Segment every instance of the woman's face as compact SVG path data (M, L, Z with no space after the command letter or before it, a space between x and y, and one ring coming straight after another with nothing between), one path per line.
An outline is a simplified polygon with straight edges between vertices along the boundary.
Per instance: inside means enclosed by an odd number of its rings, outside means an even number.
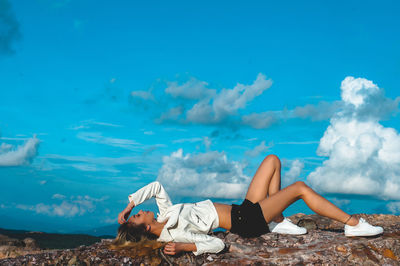
M146 211L140 210L138 213L130 217L128 220L129 223L139 224L143 224L147 225L152 223L155 219L154 217L154 213L150 211Z

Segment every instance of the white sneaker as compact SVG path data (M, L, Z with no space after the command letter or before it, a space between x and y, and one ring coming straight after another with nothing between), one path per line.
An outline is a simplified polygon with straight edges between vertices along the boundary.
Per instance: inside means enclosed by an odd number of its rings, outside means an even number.
M345 225L344 229L345 231L345 236L372 236L377 235L383 233L383 228L379 226L373 226L371 225L362 218L359 218L359 222L356 226Z
M292 223L289 219L285 218L284 219L283 221L279 223L271 222L269 224L270 231L274 233L285 234L299 235L308 233L307 232L307 229L303 227L300 227Z

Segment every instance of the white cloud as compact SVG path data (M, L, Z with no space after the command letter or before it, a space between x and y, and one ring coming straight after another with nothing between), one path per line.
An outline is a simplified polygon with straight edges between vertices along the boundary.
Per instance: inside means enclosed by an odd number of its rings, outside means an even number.
M92 172L104 172L117 173L121 172L121 171L113 167L106 166L93 164L79 163L75 164L68 164L69 167L72 167L81 171ZM66 164L65 166L67 166Z
M162 113L155 121L156 123L171 122L186 124L191 123L195 124L214 125L219 124L234 125L246 125L258 128L265 128L275 121L271 118L272 112L258 115L252 115L246 116L242 119L239 110L246 108L247 104L260 95L272 85L273 82L260 72L253 84L245 85L238 83L233 89L223 89L218 92L214 89L207 89L207 83L193 78L181 85L176 82L170 82L165 92L173 97L172 99L164 100L166 102L161 106L167 106L167 110ZM176 102L175 106L172 107L168 104Z
M172 108L171 108L166 112L161 114L161 116L154 121L157 123L161 123L165 121L178 121L179 117L180 118L184 111L184 107L182 106L177 106Z
M246 152L245 154L252 157L255 157L262 153L265 153L271 146L272 148L272 144L271 144L268 146L265 145L265 141L262 141L262 142L251 150L247 151Z
M181 85L178 84L178 82L168 82L168 86L165 90L165 92L173 96L174 97L179 97L187 99L202 99L210 97L214 95L215 95L216 91L212 89L208 89L205 87L209 84L208 83L203 81L200 81L194 78L191 78L190 80Z
M0 147L0 166L17 166L30 164L33 159L36 155L40 140L36 138L36 135L34 135L33 138L28 139L23 145L19 145L15 149L13 145L3 143Z
M59 194L54 194L51 199L62 200L62 202L58 204L48 204L40 203L35 205L31 205L17 204L16 208L24 210L33 211L37 213L51 216L70 217L79 216L83 215L88 212L90 213L94 211L96 207L96 203L103 201L108 197L104 197L99 199L88 196L73 196L68 199L64 196Z
M53 195L52 198L53 199L64 199L67 197L65 196L66 195L58 194L57 193Z
M330 119L341 107L343 102L339 101L331 102L322 101L317 104L318 105L309 104L302 106L296 107L293 111L294 118L295 117L306 118L310 117L312 121L317 121Z
M152 91L132 91L131 94L131 96L136 98L140 98L144 100L152 100L154 101L155 99L152 93L150 92Z
M224 152L212 151L204 153L192 154L183 155L183 150L179 149L178 151L174 152L169 156L163 156L163 165L159 171L157 180L161 182L169 192L179 195L186 196L197 196L211 198L244 198L249 183L251 179L242 172L245 165L238 162L228 160Z
M90 142L91 142L108 145L111 146L118 147L130 150L137 150L140 145L141 147L141 144L133 140L108 137L102 136L101 132L80 132L77 134L77 138Z
M76 156L72 156L56 154L47 154L43 156L38 156L38 158L32 166L43 171L50 171L56 169L71 169L71 167L82 171L103 172L120 173L121 171L115 166L122 165L130 165L134 164L138 166L149 167L154 163L158 163L158 158L154 156L149 157L141 156L131 156L109 157ZM167 147L163 144L157 144L145 147L144 146L143 154L148 154L158 148L163 147Z
M67 128L73 130L85 129L94 128L95 126L112 127L123 127L122 125L114 124L105 122L95 121L92 119L88 119L90 120L86 120L80 121L80 124L75 126L71 126L70 128Z
M26 137L21 138L11 137L0 137L1 140L13 140L13 141L17 140L21 140L25 141L31 139ZM42 133L43 134L35 134L38 135L46 135ZM17 135L15 136L17 136L21 135L19 134Z
M387 209L393 214L398 215L400 212L400 201L396 201L398 202L391 202L386 205Z
M318 141L288 141L284 142L279 142L275 144L288 145L304 145L317 144L320 142Z
M343 110L337 111L330 121L330 124L320 141L317 151L317 155L329 157L306 178L314 188L322 192L335 193L344 193L375 196L385 199L400 199L400 136L395 129L382 126L378 120L397 108L398 101L385 98L381 89L371 81L361 78L348 77L341 83L341 93L343 104Z
M199 138L201 137L186 138L174 140L173 139L172 143L182 143L187 142L191 143L202 142L206 148L206 149L210 149L209 148L212 142L210 138L206 136L206 137Z
M364 79L356 79L353 77L346 77L342 82L342 89L341 94L342 100L331 102L322 101L315 105L313 104L309 104L297 107L293 110L288 111L288 118L311 118L312 121L326 120L340 113L345 116L357 116L357 120L369 120L373 117L379 119L384 118L393 113L398 111L398 107L400 100L400 96L393 100L392 99L385 97L384 91L371 81Z
M336 205L336 206L343 207L344 205L348 205L350 202L350 200L346 199L330 198L329 197L329 201L330 201Z
M3 142L2 144L1 142L0 149L0 154L3 153L9 152L13 147L13 145L9 144Z
M237 111L246 107L247 103L251 101L256 97L260 95L272 85L272 81L266 79L266 76L260 73L252 85L244 85L239 83L232 89L224 89L217 93L212 97L202 99L186 112L186 120L189 122L208 124L213 124L221 122L233 115L237 115Z
M209 149L212 143L212 141L209 137L205 136L207 137L203 137L203 142L207 150Z
M114 217L112 218L107 218L103 220L103 223L108 224L116 224L118 221L118 219Z
M193 143L194 142L198 142L203 141L203 138L197 137L193 137L195 138L186 138L174 140L173 139L172 143L180 143L189 142Z
M283 186L287 186L297 181L304 167L304 163L297 159L293 161L292 162L290 168L287 172L286 171L282 180Z
M265 112L261 113L254 113L242 116L242 124L247 125L257 129L262 129L270 127L270 126L276 122L277 122L277 117L275 113L273 112Z
M105 126L112 127L123 127L123 126L115 124L103 122L92 121L92 124Z

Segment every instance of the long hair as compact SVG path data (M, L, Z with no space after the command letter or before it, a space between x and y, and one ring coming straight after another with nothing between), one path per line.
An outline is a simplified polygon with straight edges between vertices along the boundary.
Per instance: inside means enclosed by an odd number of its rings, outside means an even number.
M161 262L161 258L158 253L158 250L166 244L157 241L158 236L147 231L146 232L146 227L143 223L138 225L126 222L118 227L118 233L116 237L109 246L109 248L116 251L124 256L129 256L133 258L142 257L146 257L150 264L157 265Z
M145 238L150 239L148 240L153 240L158 239L156 235L150 232L146 231L146 226L143 224L136 224L125 222L124 224L120 225L118 229L118 233L116 239L112 242L116 245L120 245L125 243L126 242L138 242Z

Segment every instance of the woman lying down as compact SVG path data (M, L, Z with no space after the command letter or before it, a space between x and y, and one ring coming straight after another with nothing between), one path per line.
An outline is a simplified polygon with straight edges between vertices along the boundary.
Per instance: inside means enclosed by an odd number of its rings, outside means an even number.
M372 226L362 218L357 218L346 213L317 193L303 182L299 181L281 190L281 166L279 158L274 155L269 155L263 161L259 167L250 184L245 198L241 205L234 204L230 205L217 203L207 200L195 203L186 203L173 205L166 191L159 182L152 182L129 196L129 205L118 215L118 221L121 225L118 230L117 240L136 242L146 238L168 243L164 247L164 254L174 255L184 251L193 252L196 256L208 252L217 253L223 250L225 245L221 239L208 235L214 229L220 227L244 237L256 237L271 232L282 234L307 234L307 229L294 224L288 219L283 217L282 213L286 208L297 200L302 199L312 211L318 214L344 223L344 235L349 236L371 236L383 233L383 228L378 226ZM156 218L153 212L141 210L136 214L128 218L133 208L154 196L160 212Z

